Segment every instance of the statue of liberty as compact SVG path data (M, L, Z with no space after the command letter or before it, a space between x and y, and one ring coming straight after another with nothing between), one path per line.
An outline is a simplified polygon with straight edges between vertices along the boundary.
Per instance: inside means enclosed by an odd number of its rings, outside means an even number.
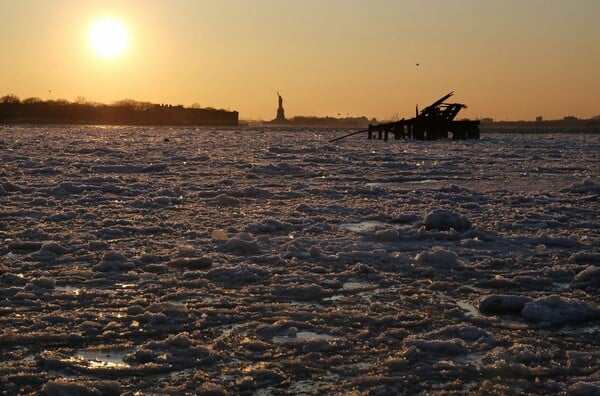
M277 91L278 101L278 106L276 119L274 121L282 122L286 121L283 105L283 99L281 95Z

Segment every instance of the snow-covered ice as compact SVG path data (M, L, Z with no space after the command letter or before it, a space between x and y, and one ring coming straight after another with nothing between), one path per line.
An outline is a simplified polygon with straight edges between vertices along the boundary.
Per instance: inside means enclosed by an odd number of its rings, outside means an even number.
M479 141L370 141L358 136L330 144L328 140L346 131L306 129L234 129L65 126L1 126L0 137L0 391L9 394L325 394L596 394L600 386L600 271L600 134L483 135Z

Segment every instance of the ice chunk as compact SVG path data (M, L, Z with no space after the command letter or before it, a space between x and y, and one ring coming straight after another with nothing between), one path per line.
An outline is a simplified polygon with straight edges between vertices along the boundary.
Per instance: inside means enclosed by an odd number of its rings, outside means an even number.
M40 249L39 253L43 255L62 255L66 253L67 249L55 242L47 242L42 245Z
M222 246L222 250L228 252L236 253L244 255L247 255L259 253L260 251L258 244L255 240L248 240L238 236L230 239Z
M210 280L217 282L228 284L240 284L257 282L265 279L269 276L269 272L254 265L247 265L243 264L235 267L227 267L215 268L207 272L206 277Z
M256 234L259 233L271 233L283 231L289 231L292 229L292 225L288 223L281 222L275 219L267 219L260 223L255 224L251 224L246 227L246 231L251 232Z
M219 206L237 206L241 203L240 202L237 198L231 197L225 194L220 194L215 197L211 199L207 200L207 203L212 205Z
M190 269L196 270L209 268L212 264L212 259L209 257L198 257L194 258L188 257L181 257L168 261L167 265L172 267Z
M471 222L461 214L441 209L437 209L430 212L425 216L424 223L427 230L437 229L438 230L445 231L452 228L458 231L468 231L471 227Z
M50 278L45 277L42 277L31 280L30 284L34 286L39 288L48 289L54 289L55 287L55 280Z
M43 388L44 395L49 396L62 396L66 395L73 396L96 395L113 396L117 396L121 394L120 384L116 381L87 381L75 380L57 379L49 382Z
M399 234L398 230L394 228L390 228L390 229L379 230L375 232L375 239L382 242L394 242L399 240Z
M600 395L600 384L596 383L577 382L569 387L566 394L570 396L595 396Z
M415 259L417 263L428 266L439 268L460 269L464 267L463 263L459 259L457 254L451 251L446 250L440 247L436 247L430 251L423 252L416 255Z
M227 233L223 230L216 229L211 232L211 239L214 241L225 241L229 238L228 237Z
M405 341L405 345L409 346L413 346L423 351L444 355L455 355L464 354L468 352L465 341L456 337L455 339L441 340L432 340L414 339Z
M558 325L566 323L579 323L600 318L600 310L597 306L573 299L565 299L559 296L553 296L543 297L529 302L525 304L521 314L526 321L541 322L553 325Z
M479 307L480 312L487 314L498 314L521 313L526 303L533 301L530 297L514 295L491 295L485 297L480 300Z
M118 252L114 251L107 251L103 256L103 261L117 261L121 262L126 261L126 259L124 255Z
M169 302L162 302L158 303L154 303L147 309L153 313L162 313L166 315L172 316L179 315L185 315L188 313L188 309L185 304Z
M577 274L574 278L570 285L571 288L582 289L592 288L596 289L600 289L600 267L587 266L587 268Z
M127 259L120 253L114 251L110 251L105 253L101 262L93 267L94 270L100 272L126 271L133 269L135 267L133 263L127 261Z

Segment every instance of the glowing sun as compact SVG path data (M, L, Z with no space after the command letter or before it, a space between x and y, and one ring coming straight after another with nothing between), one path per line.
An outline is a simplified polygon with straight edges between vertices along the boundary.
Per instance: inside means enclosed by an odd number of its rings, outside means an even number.
M125 53L129 45L129 35L123 23L114 19L106 18L104 19L99 19L93 23L89 32L89 42L92 49L96 54L104 58L109 59L117 58Z

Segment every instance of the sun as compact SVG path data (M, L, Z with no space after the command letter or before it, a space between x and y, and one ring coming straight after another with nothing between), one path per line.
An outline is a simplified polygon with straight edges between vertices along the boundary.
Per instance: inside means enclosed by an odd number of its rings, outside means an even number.
M124 54L129 46L130 40L129 35L123 23L118 20L110 18L103 18L95 21L92 25L89 32L89 42L92 49L99 56L106 59L112 59L120 57Z

